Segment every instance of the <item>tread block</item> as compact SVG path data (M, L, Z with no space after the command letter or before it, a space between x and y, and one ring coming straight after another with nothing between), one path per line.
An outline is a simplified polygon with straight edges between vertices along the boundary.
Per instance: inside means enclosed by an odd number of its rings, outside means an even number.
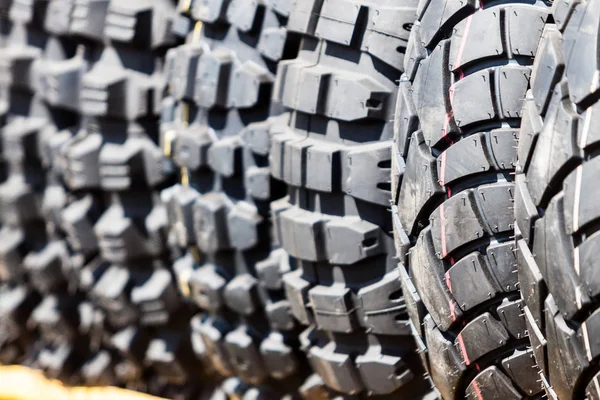
M526 329L526 324L523 312L524 303L521 299L512 301L504 299L502 303L496 308L497 314L511 336L514 338L520 339L527 336Z
M106 319L110 324L118 329L137 324L139 316L139 311L129 300L129 294L135 283L130 272L126 269L113 264L104 272L90 291L91 300L101 308L106 311Z
M500 369L495 366L491 366L479 373L469 384L466 390L466 394L468 398L488 399L502 399L513 400L521 399L522 395L516 390L511 381Z
M62 172L64 181L71 190L98 188L101 182L100 179L99 159L103 141L102 135L91 133L82 138L75 138L69 142L67 146L63 151L63 155L65 162Z
M265 308L265 312L269 321L271 327L276 330L283 331L294 329L295 323L291 309L290 302L286 300L281 300L276 302L267 304Z
M352 359L348 354L336 353L332 345L336 344L332 341L330 344L322 348L315 346L309 348L307 356L312 367L323 379L326 385L340 392L352 395L360 392L364 388L357 370Z
M349 218L338 218L330 220L325 226L326 237L325 241L327 256L330 263L343 265L352 264L370 257L381 254L385 251L385 245L383 236L380 228L376 225L366 221L351 217Z
M390 394L409 382L414 378L414 374L405 364L401 357L366 352L368 353L357 356L355 361L358 372L365 387L371 395L381 395Z
M227 228L227 215L229 212L228 200L223 193L209 193L199 197L196 201L194 211L194 225L198 247L203 251L209 253L227 249L231 247L228 229Z
M531 198L527 186L526 176L523 174L516 174L515 181L515 216L516 228L521 237L527 242L530 241L533 225L538 216L538 211Z
M86 64L83 58L77 57L64 61L45 61L43 69L39 71L40 75L40 91L46 100L51 106L68 109L74 111L78 111L79 107L79 95L82 78L86 68Z
M161 268L151 272L143 284L135 286L131 292L131 302L139 308L140 314L140 324L147 326L161 326L167 324L171 315L180 305L176 289L170 273L167 269Z
M217 173L228 178L241 174L242 170L242 142L240 136L233 136L221 139L213 143L208 150L207 157L208 165Z
M246 61L235 68L232 75L231 82L228 88L227 107L234 107L242 109L259 106L264 97L270 94L273 78L269 72L261 66L251 61Z
M361 7L359 4L355 4L347 0L323 0L319 16L314 35L332 42L348 45L351 43L357 21Z
M491 267L482 254L476 253L472 253L458 260L446 273L446 281L452 294L463 311L469 310L502 292L502 290L496 282L491 272Z
M199 106L207 108L217 106L226 107L228 104L229 85L233 67L234 60L234 56L229 50L220 48L202 55L198 63L197 74L194 70L195 82L191 83L196 86L193 90L193 99Z
M41 55L41 50L31 46L25 46L21 47L14 46L5 48L0 52L2 60L0 64L0 82L4 85L16 88L20 88L29 91L33 91L36 89L34 79L34 63Z
M517 157L518 161L517 168L517 172L525 172L528 170L532 147L536 141L543 127L543 122L541 117L538 113L534 98L531 90L527 90L525 100L523 105L521 125L519 136L519 144L517 150Z
M193 2L191 13L193 19L202 21L206 23L215 23L218 21L224 20L225 18L227 7L229 6L230 0L204 0Z
M306 155L306 187L312 190L316 190L326 192L331 192L339 190L340 184L339 179L341 163L341 156L339 148L337 146L324 143L319 143L307 148Z
M271 135L278 129L272 125L276 125L279 119L271 118L268 120L263 122L253 123L248 125L241 134L242 140L245 146L249 148L254 153L263 156L269 156L269 150L271 147ZM285 127L287 128L287 123L285 123ZM284 120L280 122L288 122Z
M201 368L200 362L195 356L189 336L171 331L165 331L160 333L150 341L145 356L145 364L149 366L155 373L173 383L182 384Z
M537 365L541 376L547 376L548 370L546 361L547 353L547 342L535 321L527 305L525 308L525 316L529 339L531 343L531 348L534 354Z
M467 76L454 84L453 89L454 95L452 105L456 125L462 129L472 124L492 120L498 117L496 113L494 101L494 94L491 88L492 84L494 69L486 69Z
M539 382L539 371L537 367L533 352L530 348L526 350L516 350L514 354L502 360L502 366L507 375L511 378L513 382L520 390L529 395L533 395L541 391L542 386Z
M238 275L229 282L228 282L224 292L224 299L229 308L231 308L239 314L246 315L250 315L257 311L261 304L261 300L258 291L258 282L251 274L243 274L242 275Z
M209 264L192 271L189 281L190 291L194 302L201 308L211 311L218 311L225 303L224 292L227 281L222 275L216 266Z
M99 155L99 169L101 182L101 186L107 190L118 191L127 190L140 187L152 187L160 183L164 178L162 166L163 157L157 146L148 139L144 138L129 138L125 143L121 145L110 143L106 143L102 148Z
M540 218L535 225L535 233L532 251L536 262L548 287L549 293L561 293L555 300L564 318L572 318L578 310L588 305L591 301L583 284L574 267L574 261L573 240L563 227L564 203L564 194L560 193L552 199L544 214L544 218Z
M309 0L307 1L294 1L291 9L288 21L288 25L287 29L291 31L314 35L319 17L320 9L323 3L323 0Z
M449 70L456 71L465 67L470 63L483 59L504 56L507 50L504 48L501 27L501 16L498 8L491 8L482 10L462 20L452 28L452 32L449 59ZM481 47L482 41L485 41L486 45ZM455 2L446 2L446 4L451 3ZM526 34L529 35L529 29Z
M584 350L581 346L576 333L568 326L563 318L560 314L553 297L551 295L546 299L545 306L545 324L548 355L548 373L549 379L552 383L552 388L560 399L569 395L582 372L589 364L586 358Z
M268 167L263 168L251 167L245 170L244 176L245 180L244 183L248 195L256 199L263 200L267 200L271 199L271 180L270 171Z
M107 1L81 0L74 0L73 10L71 14L71 20L69 29L70 33L88 38L97 41L102 41L106 16L108 12L108 8L111 2Z
M158 205L149 214L140 217L126 214L126 210L116 203L107 209L95 224L94 229L98 242L102 257L111 262L120 263L136 259L161 255L165 249L164 244L164 230L167 224L166 210ZM134 223L141 219L143 225Z
M426 308L430 314L432 319L441 331L446 331L451 326L453 322L461 318L463 313L451 294L449 288L444 283L444 278L445 271L443 262L438 259L434 246L430 228L425 228L420 234L416 244L409 254L409 266L419 266L416 268L410 268L410 272L412 280Z
M235 360L235 363L231 363L238 375L244 380L254 384L261 383L267 376L267 370L264 365L259 349L259 345L255 343L255 339L248 334L246 326L241 326L236 329L228 333L225 338L225 344L228 353L231 360Z
M234 371L230 363L229 350L225 343L225 338L232 328L225 320L218 317L207 317L200 320L195 318L192 323L192 335L199 335L205 345L207 355L215 370L225 376L231 375Z
M489 313L485 312L480 315L467 324L458 335L455 344L460 351L462 357L466 365L476 362L479 358L507 344L510 337L509 333L501 322L496 319Z
M57 292L65 289L66 281L63 272L63 266L66 266L68 262L68 251L64 242L60 241L52 241L38 251L31 252L23 259L23 266L29 276L29 284L42 293Z
M66 233L69 244L73 250L87 254L93 254L98 248L98 242L94 232L94 225L99 216L100 206L95 198L91 194L71 203L62 210L60 214L61 227Z
M539 48L540 39L543 35L543 31L546 25L550 13L543 9L513 4L505 9L505 14L508 18L507 24L510 28L508 34L508 42L510 45L510 49L513 55L529 56L534 57Z
M543 300L546 292L545 287L541 273L530 250L525 241L522 239L517 241L517 260L518 274L520 281L520 286L524 300L528 308L532 318L538 326L542 325L543 318L542 311Z
M214 142L210 135L206 126L196 124L192 124L189 128L177 132L172 144L172 158L178 166L188 168L189 171L196 171L208 165L208 155L209 149Z
M436 325L430 315L425 317L424 324L425 337L428 347L429 361L429 372L435 386L444 398L451 398L466 367L457 350L453 343L445 338Z
M42 213L40 199L34 192L32 187L25 182L20 177L14 176L0 184L0 213L2 222L7 225L18 226L42 217Z
M337 332L350 332L356 329L358 325L353 299L353 295L348 288L337 286L323 286L319 285L311 288L308 292L309 297L315 317L316 324L322 329Z
M600 345L597 341L593 340L594 334L600 326L600 310L595 310L591 315L586 318L577 331L577 337L580 343L580 347L584 348L586 352L586 357L589 362L593 361L600 353Z
M161 192L161 200L167 209L170 233L174 236L177 243L181 248L195 243L193 216L194 204L200 194L194 189L188 186L183 186L178 184L166 189Z
M233 206L227 216L227 221L230 243L232 247L240 251L247 251L268 239L268 228L255 206L247 202L243 201Z
M523 104L527 89L529 85L531 70L529 67L512 66L504 66L499 68L495 72L495 77L497 81L497 86L496 90L499 98L499 113L500 117L505 119L518 118L522 117L522 112Z
M427 51L422 41L420 33L421 29L421 25L417 20L412 27L404 58L404 70L406 74L407 81L413 81L421 61L427 57Z
M258 278L261 284L262 285L269 290L279 290L283 289L283 275L284 275L291 270L289 261L289 257L283 249L277 249L272 251L267 259L256 263L256 270Z
M22 230L13 229L8 227L3 227L0 231L0 278L3 281L8 281L17 282L22 281L26 271L22 267L22 263L29 250L28 245L26 241L25 234Z
M141 47L145 49L152 49L169 44L175 41L171 29L173 22L175 8L168 2L163 2L149 3L143 2L123 3L111 1L109 6L104 29L104 35L111 40Z
M406 271L406 268L401 264L397 267L400 271L400 278L402 286L402 292L406 307L412 324L415 328L416 332L415 336L419 336L420 339L425 337L422 321L423 321L427 312L420 296L412 280Z
M283 280L286 298L289 300L292 314L301 324L308 325L312 320L312 315L307 311L306 306L309 301L309 291L312 286L311 283L303 278L301 270L296 270L285 274Z
M437 164L437 170L441 185L447 185L459 179L492 170L504 170L513 169L516 163L516 157L514 149L517 143L517 131L509 130L495 130L490 132L471 135L467 140L460 140L446 150L444 155L438 157ZM464 156L468 153L468 157Z
M418 115L420 121L428 121L421 124L425 143L429 146L434 146L446 135L456 130L454 118L447 118L450 110L446 110L445 100L448 95L450 88L446 82L447 78L444 76L450 73L447 69L447 63L445 60L449 46L449 41L444 41L433 50L429 57L422 61L418 69L412 85L413 93L413 97Z
M398 96L396 106L394 124L394 136L397 148L401 156L406 159L408 156L408 151L412 134L419 128L419 121L412 94L412 89L411 82L406 79L406 74L400 79Z
M367 328L373 334L402 335L410 336L411 334L409 323L406 319L404 314L407 306L405 298L400 295L401 287L399 268L404 268L400 266L384 275L380 281L363 287L357 292L357 304L362 304L362 311L364 314L361 324Z
M539 47L539 57L533 68L531 78L531 85L533 98L537 109L537 113L544 117L552 95L552 89L558 82L563 74L564 68L564 59L562 47L562 38L556 27L551 24L544 28Z
M486 236L490 236L513 229L513 201L512 197L513 185L509 183L499 183L495 184L482 185L476 189L465 190L447 200L433 212L431 218L432 230L436 251L440 258L444 258L453 251L466 244Z
M456 15L466 15L473 14L478 7L478 2L471 0L464 2L449 0L431 0L420 18L421 24L421 34L422 40L426 47L429 47L434 41L445 29L449 29L453 24L453 20Z
M226 13L227 19L229 22L243 32L247 32L256 30L260 22L258 19L259 13L259 9L264 8L264 4L258 1L234 0L230 0Z
M380 205L389 205L389 201L391 196L390 189L383 185L389 184L390 176L390 167L385 165L390 161L390 147L391 143L387 141L362 146L358 149L348 152L347 161L348 178L342 182L342 190L356 198Z
M189 43L169 50L166 58L173 58L172 63L172 69L170 73L170 92L176 99L194 101L196 79L197 71L200 70L200 76L202 76L203 69L198 67L201 57L203 62L208 56L202 57L204 52L204 47L199 43Z
M262 30L257 49L263 56L272 61L279 61L283 57L283 53L287 37L287 30L282 27L278 28L267 28Z
M527 174L528 187L535 205L539 206L550 183L565 166L580 161L581 157L576 141L576 131L581 119L575 114L570 101L566 98L567 88L567 82L562 82L556 86L547 112L546 119L553 122L546 124L546 128L542 130L538 137L537 144L533 153L529 170ZM553 134L556 132L574 133L572 134Z
M292 348L285 344L281 335L272 331L260 344L260 352L265 365L268 369L270 376L271 376L277 379L283 379L290 376L296 372L298 368L298 362Z
M276 216L281 227L281 231L280 244L291 256L309 261L324 261L328 259L325 238L325 225L327 221L326 217L320 214L310 212L295 207L291 207Z

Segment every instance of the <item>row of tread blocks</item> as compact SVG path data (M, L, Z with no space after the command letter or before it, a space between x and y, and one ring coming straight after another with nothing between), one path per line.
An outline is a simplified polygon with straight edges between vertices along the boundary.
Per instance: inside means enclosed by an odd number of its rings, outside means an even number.
M192 321L192 341L203 350L207 364L221 376L234 376L240 386L268 384L281 394L294 392L304 379L306 363L299 347L297 325L291 316L289 303L284 297L281 276L292 268L285 252L271 247L269 203L283 195L281 185L273 181L269 173L268 158L271 136L286 126L289 115L273 113L270 100L276 62L294 49L294 40L284 29L289 9L285 2L237 1L195 1L180 11L181 36L187 36L186 43L167 52L166 74L168 87L161 123L161 140L164 151L181 170L182 183L165 189L161 196L169 211L169 241L180 255L174 266L182 293L199 313Z
M17 146L24 129L30 150L39 147L43 164L50 169L48 185L41 203L48 229L57 242L52 242L32 258L49 270L38 279L61 278L70 288L69 296L56 300L48 296L44 298L41 315L52 344L39 355L40 366L52 374L80 369L87 383L121 384L162 393L168 380L179 382L199 370L188 339L177 332L188 317L177 296L163 246L166 215L153 190L168 180L169 172L153 139L157 137L155 94L161 92L160 71L161 47L172 43L169 27L173 9L169 1L131 2L123 8L118 2L28 2L14 1L9 12L12 22L5 73L11 86L36 93L34 98L50 109L50 116L64 116L69 111L84 115L66 129L49 130L33 118L29 124L17 124L7 133L9 146ZM93 342L95 356L82 366L70 333L77 329L85 331ZM23 24L29 28L41 26L59 38L46 38L43 32L24 35ZM97 5L103 9L81 27L77 19L90 17L89 11ZM39 119L39 106L36 102L27 112ZM76 32L76 26L98 32L95 36ZM14 257L22 248L11 248L8 257ZM18 98L11 97L11 108L19 105ZM150 383L139 382L144 378L159 376ZM19 154L11 147L11 152L18 160Z
M271 176L288 184L288 196L271 204L276 241L299 267L284 276L285 291L295 318L308 328L302 335L303 348L315 373L301 389L305 396L328 389L347 394L422 396L429 388L422 376L412 346L412 340L402 340L411 333L393 259L388 210L390 191L389 187L391 120L403 56L417 3L373 2L335 0L295 1L290 13L288 29L303 35L298 58L279 63L274 89L274 99L291 113L287 128L271 137L270 162Z
M81 320L84 314L79 306L84 297L79 293L69 292L65 271L68 267L69 257L67 244L58 232L61 228L53 228L55 206L60 207L64 197L56 183L56 173L38 146L62 129L70 129L79 116L66 111L60 115L52 115L52 108L38 96L30 78L34 62L40 72L52 64L51 57L58 62L73 55L69 48L71 43L38 30L20 11L28 11L27 5L3 4L1 20L3 37L0 51L3 60L2 79L3 106L2 113L2 159L7 168L3 173L0 194L2 208L1 251L0 286L2 331L6 333L0 342L1 363L23 363L37 365L54 377L61 377L73 382L87 381L90 362L95 361L89 349L90 337ZM39 15L39 10L29 10L30 17ZM34 345L38 347L37 355L33 350ZM62 353L58 358L56 350Z
M522 301L519 297L514 244L512 240L514 191L512 174L516 163L516 144L523 100L529 84L532 63L543 28L548 18L549 8L541 2L532 5L504 2L487 5L485 1L423 0L419 4L418 19L411 32L396 108L392 157L393 218L396 247L400 258L401 279L408 309L419 341L426 352L421 356L443 398L501 399L534 396L541 390L531 349L527 348L527 334Z
M546 26L533 70L531 89L527 94L518 150L519 165L516 181L516 222L519 277L525 303L525 313L536 360L541 369L542 381L549 398L572 399L583 398L600 399L598 374L600 370L599 353L597 342L599 309L596 247L600 209L595 203L597 174L600 167L597 150L600 139L595 130L599 122L599 68L595 54L598 48L598 29L600 10L600 1L560 1L553 4L552 12L555 24Z

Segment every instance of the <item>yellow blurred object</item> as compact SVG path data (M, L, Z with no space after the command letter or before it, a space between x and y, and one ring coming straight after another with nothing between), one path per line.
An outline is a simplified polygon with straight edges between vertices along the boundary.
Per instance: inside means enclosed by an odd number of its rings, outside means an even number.
M112 400L161 400L161 398L133 391L112 387L68 387L63 385L60 381L47 379L40 371L21 366L0 366L0 400Z

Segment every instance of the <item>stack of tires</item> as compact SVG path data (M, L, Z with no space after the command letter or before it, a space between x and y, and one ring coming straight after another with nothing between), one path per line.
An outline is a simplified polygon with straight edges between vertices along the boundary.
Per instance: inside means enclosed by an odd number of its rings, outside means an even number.
M0 362L28 364L71 383L121 386L171 398L315 399L328 398L451 399L600 398L599 291L594 253L600 210L594 175L597 152L595 107L600 97L600 0L521 1L427 0L206 0L39 0L0 0L0 224Z

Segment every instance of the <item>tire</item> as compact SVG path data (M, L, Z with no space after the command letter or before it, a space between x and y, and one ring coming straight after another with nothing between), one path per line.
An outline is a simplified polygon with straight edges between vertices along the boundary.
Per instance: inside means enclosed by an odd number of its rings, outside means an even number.
M194 3L192 7L180 10L180 33L186 37L185 44L168 50L166 58L167 93L163 101L161 128L161 146L180 170L181 183L164 190L161 195L168 209L170 224L168 241L176 258L174 268L182 294L199 313L191 320L193 341L214 373L237 381L243 393L248 390L282 395L296 392L309 368L299 348L299 330L289 311L290 307L284 296L281 275L292 268L282 250L272 246L269 204L283 195L283 186L270 178L268 156L270 136L284 128L289 117L270 101L277 63L280 59L293 57L297 53L298 39L285 30L290 5L286 1L264 2L210 0Z
M389 151L392 135L392 112L409 28L414 18L416 2L324 1L296 1L290 11L288 30L302 35L298 57L280 62L275 82L274 99L290 114L286 126L271 136L270 161L271 175L286 184L287 196L271 204L275 241L288 255L293 268L283 276L285 293L295 318L307 328L301 335L302 347L314 372L300 389L304 396L360 395L420 398L430 394L429 382L425 380L414 350L395 265L389 217Z
M540 388L536 366L529 343L515 266L513 227L515 149L522 107L536 49L550 10L544 2L463 2L451 0L420 1L405 60L405 72L400 83L395 116L392 156L392 183L394 234L403 293L424 364L443 399L507 399L539 396Z
M539 47L537 60L533 68L531 89L527 94L518 150L519 163L516 180L516 229L519 278L525 304L525 313L536 360L541 370L542 383L549 398L560 399L600 398L598 373L600 369L596 340L599 330L597 324L599 303L596 280L597 258L593 252L597 236L598 207L594 202L596 190L597 141L593 129L600 120L596 111L598 105L597 60L600 1L560 1L553 4L552 12L554 23L546 26Z
M157 145L160 98L164 85L162 66L166 48L179 41L169 30L176 11L170 0L132 1L123 7L118 1L69 1L55 0L30 2L2 1L2 85L7 94L6 125L2 131L3 159L7 166L7 177L0 186L2 209L2 280L8 294L16 299L23 291L39 300L32 310L26 297L9 310L33 339L19 361L42 369L46 374L73 383L118 385L157 393L180 392L192 397L198 388L195 382L182 387L182 381L201 375L200 361L192 350L189 307L179 300L166 244L167 213L159 198L159 191L172 184L176 176Z

